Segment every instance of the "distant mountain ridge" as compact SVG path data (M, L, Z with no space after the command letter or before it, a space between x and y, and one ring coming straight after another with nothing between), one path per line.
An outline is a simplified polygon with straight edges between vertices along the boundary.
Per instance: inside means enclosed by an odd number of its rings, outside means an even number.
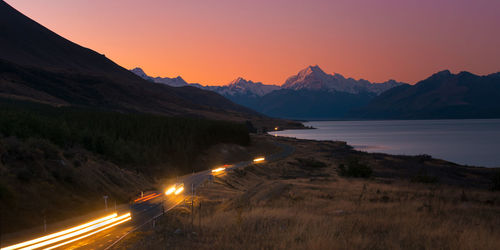
M377 95L391 88L406 84L392 80L382 83L372 83L364 79L357 80L350 78L345 78L339 74L326 74L318 65L305 68L287 79L283 85L266 85L259 82L255 82L239 77L226 85L216 86L203 86L199 84L186 84L188 85L216 92L237 103L269 116L292 119L338 119L343 118L353 109L359 108L366 104ZM145 79L155 82L175 86L170 78L150 77L139 68L130 70ZM162 81L158 79L168 79L168 81Z
M393 88L376 97L368 104L364 107L353 111L350 116L359 118L374 119L426 119L449 118L500 118L500 72L488 75L480 76L464 71L457 74L452 74L448 69L434 74L426 79L414 85L406 85Z
M205 88L215 91L220 94L225 96L244 95L259 96L263 96L275 90L281 89L276 85L266 85L259 82L254 82L250 80L247 80L239 76L238 78L230 82L229 84L221 86L206 86Z
M152 77L148 75L141 68L137 67L130 70L130 71L144 79L152 82L164 84L174 87L191 86L199 88L216 92L224 96L245 95L262 96L280 88L279 86L273 85L267 85L257 82L249 81L241 77L239 77L229 83L225 85L217 86L202 85L197 83L188 83L183 80L181 76L175 78L163 77Z
M314 66L309 66L301 71L296 75L289 77L281 87L285 89L301 90L299 89L318 90L324 90L342 92L357 94L361 92L369 92L379 94L391 88L405 84L403 83L392 80L382 83L372 83L364 79L356 80L352 78L346 78L338 73L330 74L325 73L318 65Z
M483 76L479 76L465 71L453 75L449 70L438 72L414 85L410 85L392 80L381 83L372 83L363 79L357 80L350 78L346 78L339 74L327 74L316 65L307 67L287 79L281 86L258 83L239 78L224 86L197 86L205 89L214 91L237 103L267 115L281 118L310 120L315 119L428 119L451 118L500 118L500 72Z
M162 77L152 77L147 75L141 68L137 67L136 68L129 70L133 73L137 75L146 80L152 81L152 82L165 84L174 87L179 87L188 86L189 84L180 76L174 77L176 78Z
M258 96L263 96L273 91L281 89L286 89L299 90L303 89L312 90L319 90L343 92L354 94L362 92L367 92L379 94L389 89L407 83L398 82L392 79L382 83L372 83L364 79L356 80L352 78L346 78L340 74L336 73L332 75L324 72L318 65L314 66L309 66L302 70L296 75L291 76L281 86L275 85L266 85L259 82L255 82L239 77L227 84L215 86L205 86L195 83L187 83L179 76L175 78L163 77L152 77L148 75L139 67L129 70L144 79L152 81L157 83L161 83L176 87L190 85L205 89L214 91L225 96L230 95L239 95L247 93Z

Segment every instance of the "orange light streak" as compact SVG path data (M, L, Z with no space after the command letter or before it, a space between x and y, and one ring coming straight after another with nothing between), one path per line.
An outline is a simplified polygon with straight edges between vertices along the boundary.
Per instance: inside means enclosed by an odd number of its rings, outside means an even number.
M259 157L261 158L257 158L252 161L256 163L264 161L266 159L263 157Z
M153 193L142 197L135 200L133 201L135 202L145 199L153 195L155 195L155 193Z
M117 221L119 221L125 218L130 217L130 213L128 213L117 217L115 217L100 223L81 229L77 231L60 236L49 240L44 241L34 245L32 245L21 249L34 249L39 248L53 244L64 240L72 238L91 231L113 223Z
M165 193L165 195L169 195L173 193L173 191L174 193L176 189L176 185L172 185Z
M48 247L50 248L45 248L45 250L48 250L60 247L62 246L76 241L90 236L96 234L100 232L108 229L112 227L116 226L125 222L131 220L131 217L129 216L124 219L113 224L90 233L76 238L59 244L54 246Z
M162 193L155 195L146 199L141 201L142 202L140 203L145 202L152 199L159 197L161 194Z
M109 220L116 217L118 215L115 213L104 217L100 218L90 222L71 228L58 232L38 238L20 243L3 248L0 249L3 250L8 250L17 249L38 243L44 241L63 235L94 225L101 222Z
M225 168L224 167L220 167L216 169L214 169L213 168L212 173L217 173L225 170Z
M175 191L175 195L179 194L179 193L183 192L184 188L185 187L181 187Z

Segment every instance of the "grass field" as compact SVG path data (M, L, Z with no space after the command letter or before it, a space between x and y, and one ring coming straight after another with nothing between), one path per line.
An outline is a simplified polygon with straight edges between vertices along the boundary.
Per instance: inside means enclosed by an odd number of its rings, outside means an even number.
M482 175L472 170L461 170L472 176L471 185L455 184L462 183L464 179L455 180L444 174L434 182L419 182L408 173L389 178L384 176L390 169L383 164L378 166L368 164L373 170L373 176L366 178L352 178L340 176L339 164L347 164L345 158L349 151L340 143L297 141L287 140L298 149L293 156L283 161L252 167L232 172L197 190L193 214L189 203L180 207L160 220L156 228L134 235L120 246L131 249L500 249L500 194L486 188L492 181L483 177L484 187L474 184ZM380 157L362 153L360 162L367 163L366 157ZM446 164L439 160L427 159L428 163L421 164ZM344 156L332 156L332 152L345 152ZM456 165L452 164L448 170L451 174ZM396 160L400 162L399 156L390 156Z

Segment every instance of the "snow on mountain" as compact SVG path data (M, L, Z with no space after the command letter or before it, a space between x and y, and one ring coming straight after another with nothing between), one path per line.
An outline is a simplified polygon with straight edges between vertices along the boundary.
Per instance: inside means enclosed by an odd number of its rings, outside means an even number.
M153 78L153 81L157 83L159 83L166 84L170 86L177 87L187 86L188 84L182 77L178 76L175 78L161 77L157 77Z
M341 92L345 92L353 94L357 94L363 92L369 92L379 94L393 87L405 84L392 80L382 83L372 83L364 79L356 80L352 78L346 78L339 73L329 74L325 73L318 65L314 66L309 66L301 71L296 75L289 77L281 87L285 89L300 90L300 89L315 90L324 90Z
M238 77L238 78L230 82L228 85L215 87L213 90L225 96L244 95L263 96L275 90L281 89L276 85L265 85L260 82L256 82L245 80L244 78Z
M221 86L204 86L200 84L196 83L188 83L179 76L175 78L161 77L152 77L147 75L141 68L137 67L130 70L130 71L144 79L158 83L166 84L174 87L191 86L213 91L225 96L243 95L256 96L263 96L275 90L280 89L280 87L276 85L266 85L259 82L255 82L246 80L240 77L230 82L229 84Z
M182 79L183 78L179 76L175 78L163 77L152 77L146 74L141 68L137 67L136 68L129 70L133 73L137 75L146 80L148 80L157 83L165 84L170 86L177 87L187 86L188 84L187 82Z
M282 89L297 90L323 90L331 92L343 92L351 94L368 93L373 93L378 95L387 90L406 83L403 83L392 80L382 83L372 83L364 79L356 80L352 78L346 78L339 73L329 74L325 73L318 65L310 66L300 71L297 75L290 76L281 87L276 85L266 85L259 82L255 82L239 77L226 85L218 86L205 86L195 83L188 83L179 76L175 78L161 77L153 77L149 76L140 68L135 68L130 71L147 80L155 82L169 85L174 87L191 86L213 91L227 97L235 96L262 97L276 90Z
M153 79L151 78L153 77L148 76L141 68L137 67L136 68L129 70L133 73L139 76L144 79L149 80Z

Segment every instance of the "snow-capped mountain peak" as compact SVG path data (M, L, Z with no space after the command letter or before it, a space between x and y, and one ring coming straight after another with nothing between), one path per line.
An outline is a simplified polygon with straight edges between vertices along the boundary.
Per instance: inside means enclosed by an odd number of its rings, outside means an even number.
M133 73L139 76L144 79L150 78L143 70L142 68L138 67L136 67L136 68L129 70Z
M325 73L318 65L313 66L309 66L302 70L296 75L289 77L281 87L285 89L299 90L303 89L312 90L320 90L344 92L355 94L363 92L369 92L379 94L390 88L403 84L398 82L392 81L375 84L363 79L357 80L350 78L346 78L339 73L329 74Z
M280 88L279 86L273 85L266 85L259 82L254 82L250 80L247 80L241 77L239 77L227 84L227 85L217 88L217 92L224 95L228 95L247 94L258 96L262 96Z
M239 77L229 83L228 85L235 85L248 84L250 82L254 83L252 81L248 81L245 79L241 77Z
M139 67L135 68L130 71L147 80L157 83L165 84L176 87L188 86L192 86L216 92L227 97L234 96L244 96L262 97L276 90L282 89L299 90L309 90L335 92L345 92L353 94L365 93L370 93L379 94L391 88L404 84L393 80L382 83L372 83L366 80L362 79L357 80L352 78L346 78L342 75L337 73L331 74L326 73L317 65L309 66L301 70L295 75L289 77L281 87L276 85L267 85L260 82L255 82L239 77L225 85L221 86L203 86L199 84L187 83L180 75L174 78L162 77L153 77L149 76Z
M152 81L152 82L164 84L175 87L187 86L189 84L180 76L178 76L174 78L164 77L152 77L146 74L140 67L136 67L136 68L129 70L133 73L146 80Z

